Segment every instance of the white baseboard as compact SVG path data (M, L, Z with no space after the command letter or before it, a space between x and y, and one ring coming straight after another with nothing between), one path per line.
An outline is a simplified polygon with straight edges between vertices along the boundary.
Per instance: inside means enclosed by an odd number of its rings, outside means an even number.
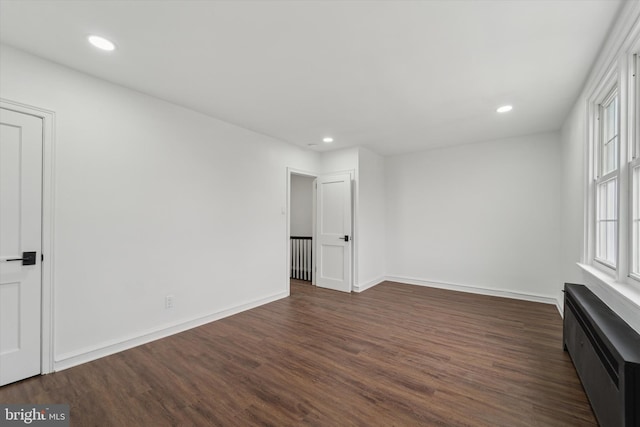
M200 317L163 327L119 340L110 342L73 352L62 354L55 358L54 363L54 371L58 371L92 361L100 358L163 338L245 311L289 296L288 292L282 292L274 295L245 303Z
M397 276L387 276L385 280L413 285L430 287L463 292L514 299L551 304L558 307L558 300L553 297L543 295L529 294L508 290L504 290L465 285L456 284L441 282L431 281L420 279Z
M360 293L381 283L387 279L384 277L380 277L373 280L367 282L363 284L355 285L354 286L354 292Z
M564 300L556 299L556 307L562 318L564 319L564 305L563 301Z

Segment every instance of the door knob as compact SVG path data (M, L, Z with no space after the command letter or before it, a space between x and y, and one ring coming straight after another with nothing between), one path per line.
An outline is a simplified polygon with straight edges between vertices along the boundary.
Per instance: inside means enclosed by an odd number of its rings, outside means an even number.
M349 236L347 235L343 236L345 237L339 237L339 239L344 240L346 242L350 241L349 240Z
M22 257L23 258L16 258L4 260L8 262L11 261L22 261L22 265L35 265L36 263L36 252L23 252Z

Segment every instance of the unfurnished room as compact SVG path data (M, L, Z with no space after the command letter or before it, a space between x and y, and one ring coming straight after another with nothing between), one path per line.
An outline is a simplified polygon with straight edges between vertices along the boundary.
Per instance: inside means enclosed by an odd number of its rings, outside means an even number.
M335 426L640 427L640 36L640 1L608 0L222 0L0 0L0 426Z

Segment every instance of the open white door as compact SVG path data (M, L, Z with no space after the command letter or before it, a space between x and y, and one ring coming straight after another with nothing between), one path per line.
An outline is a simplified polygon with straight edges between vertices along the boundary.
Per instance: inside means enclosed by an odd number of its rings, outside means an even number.
M41 291L42 177L42 155L43 127L41 118L0 108L0 386L39 374L41 370Z
M317 235L316 265L317 269L316 280L316 286L347 292L351 292L351 242L352 238L351 227L351 179L349 174L337 174L328 176L321 176L317 178L317 212L316 219Z

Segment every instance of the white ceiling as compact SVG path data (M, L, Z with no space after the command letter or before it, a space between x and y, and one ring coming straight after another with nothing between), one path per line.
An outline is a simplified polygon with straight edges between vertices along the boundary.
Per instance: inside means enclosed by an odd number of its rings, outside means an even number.
M297 145L319 144L314 151L362 145L384 155L410 152L437 146L475 142L559 129L574 102L621 5L619 0L419 1L175 1L165 0L132 1L0 0L0 41L73 68ZM88 34L105 35L117 44L118 49L111 53L98 52L85 41ZM514 104L513 112L499 116L494 110L504 103ZM335 137L335 143L327 146L320 141L326 134Z

